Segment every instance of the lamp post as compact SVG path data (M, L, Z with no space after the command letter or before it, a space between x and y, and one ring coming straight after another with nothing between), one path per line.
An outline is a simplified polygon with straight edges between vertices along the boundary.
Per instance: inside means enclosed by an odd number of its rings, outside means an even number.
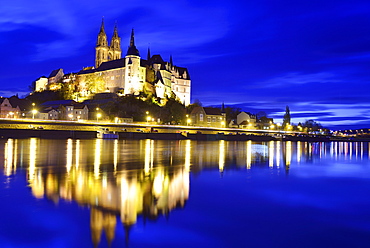
M34 115L36 114L36 110L34 109L35 103L32 103L32 109L33 107L32 112L32 119L34 119Z
M37 110L33 109L32 112L32 117L34 120L35 115L37 112Z
M73 117L72 113L71 115L70 113L68 116L72 122Z
M97 123L98 121L98 120L101 116L101 114L99 113L97 113Z
M14 113L13 112L9 112L10 118L13 118Z
M149 115L149 111L146 111L147 118L146 116L147 123L147 125L150 119L151 119Z

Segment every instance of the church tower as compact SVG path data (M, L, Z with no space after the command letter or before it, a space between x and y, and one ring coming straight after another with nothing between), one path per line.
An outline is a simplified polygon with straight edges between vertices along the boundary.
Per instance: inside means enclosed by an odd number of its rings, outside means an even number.
M108 61L108 53L109 49L108 45L107 38L104 28L104 20L103 18L99 34L98 35L96 47L95 49L96 51L95 68L99 67L101 63Z
M110 46L109 51L109 60L116 60L121 58L121 53L120 38L118 35L117 26L115 26L114 29L113 37L112 37Z
M135 45L134 34L134 30L132 29L130 40L130 42L125 59L126 60L125 64L126 68L125 73L125 83L124 94L134 94L136 95L143 91L143 87L145 79L144 76L145 75L144 68L142 68L140 62L141 60L139 52Z

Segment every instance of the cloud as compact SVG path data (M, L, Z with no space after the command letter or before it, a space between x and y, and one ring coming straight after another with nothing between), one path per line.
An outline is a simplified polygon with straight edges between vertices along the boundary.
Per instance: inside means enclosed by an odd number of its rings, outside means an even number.
M338 79L336 79L336 75L328 72L322 72L307 74L305 74L297 72L293 72L271 79L264 82L258 83L259 85L263 85L263 87L287 87L291 84L295 85L308 84L329 83L335 83L342 82Z

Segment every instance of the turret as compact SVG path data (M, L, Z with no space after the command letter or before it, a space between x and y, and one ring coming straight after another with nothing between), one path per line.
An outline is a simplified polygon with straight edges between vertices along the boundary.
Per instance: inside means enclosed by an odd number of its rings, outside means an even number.
M135 45L134 34L134 30L132 29L129 46L127 52L126 57L125 55L126 60L125 81L124 94L134 94L136 95L140 93L143 89L145 71L141 68L139 51L138 50Z
M129 55L140 56L139 53L139 52L135 45L134 36L134 29L132 29L130 40L130 44L128 48L127 54L125 55Z

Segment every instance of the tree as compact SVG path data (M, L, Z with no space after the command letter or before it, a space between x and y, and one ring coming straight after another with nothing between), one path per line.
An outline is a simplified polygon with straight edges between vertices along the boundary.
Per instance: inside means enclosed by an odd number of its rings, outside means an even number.
M302 128L303 127L307 128L312 131L317 131L323 128L321 124L311 119L312 120L307 120L302 124Z
M227 107L225 108L226 118L226 123L230 123L231 120L233 120L237 119L237 116L240 112L241 114L241 108L235 107Z
M260 111L256 114L256 118L259 119L261 119L263 117L267 117L267 115L265 111Z
M106 84L103 77L95 73L96 74L90 74L86 76L84 80L86 84L87 90L91 93L100 93L105 91L105 86Z
M291 122L291 118L290 113L289 106L286 106L286 111L283 118L283 127L284 127L290 124Z

